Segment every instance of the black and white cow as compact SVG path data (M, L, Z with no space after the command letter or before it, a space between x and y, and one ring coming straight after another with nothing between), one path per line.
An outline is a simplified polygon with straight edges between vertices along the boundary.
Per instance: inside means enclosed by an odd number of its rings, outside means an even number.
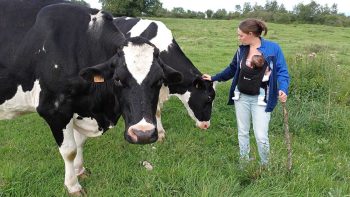
M212 82L206 81L201 79L202 74L185 55L173 37L172 32L162 22L158 21L126 17L121 17L117 18L114 18L114 24L124 33L127 38L131 37L140 36L146 38L157 47L159 48L161 58L166 64L182 73L184 77L183 82L167 86L163 86L160 93L159 102L157 110L157 126L159 133L159 140L163 139L165 136L165 132L161 122L160 110L164 102L168 99L169 95L176 95L184 104L191 118L195 121L197 126L202 129L207 129L210 125L210 121L213 101L215 97L215 91Z
M19 0L0 0L0 80L0 119L10 119L23 113L37 111L48 124L58 145L65 164L65 178L64 183L70 193L82 194L82 188L78 181L77 176L84 173L82 154L82 147L87 137L101 136L106 130L115 125L121 114L125 121L125 138L128 142L141 144L155 142L158 137L156 125L156 113L159 91L162 85L182 81L182 75L162 62L159 56L159 51L154 45L144 38L138 37L127 39L113 23L113 17L105 12L69 3L60 3L60 1L40 0L25 1Z

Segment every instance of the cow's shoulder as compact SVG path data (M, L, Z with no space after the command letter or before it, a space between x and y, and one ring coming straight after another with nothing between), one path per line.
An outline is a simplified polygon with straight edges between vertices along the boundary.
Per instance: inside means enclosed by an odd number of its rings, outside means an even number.
M121 31L128 37L130 37L130 33L128 36L127 34L132 28L134 26L141 20L140 18L128 17L117 17L115 18L114 18L113 22L120 30Z

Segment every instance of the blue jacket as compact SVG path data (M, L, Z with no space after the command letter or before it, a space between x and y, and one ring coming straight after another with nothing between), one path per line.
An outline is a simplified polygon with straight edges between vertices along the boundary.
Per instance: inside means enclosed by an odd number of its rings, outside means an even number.
M267 62L272 72L269 79L269 93L266 107L265 112L272 112L274 108L277 104L278 98L278 90L282 90L284 92L288 95L288 89L290 80L289 76L286 62L282 50L278 44L261 38L261 45L258 49L262 54ZM232 83L229 94L229 99L228 104L231 105L235 103L232 99L234 92L237 85L240 69L240 63L244 55L249 52L249 47L246 45L240 45L231 62L224 70L212 77L212 81L226 81L233 78Z

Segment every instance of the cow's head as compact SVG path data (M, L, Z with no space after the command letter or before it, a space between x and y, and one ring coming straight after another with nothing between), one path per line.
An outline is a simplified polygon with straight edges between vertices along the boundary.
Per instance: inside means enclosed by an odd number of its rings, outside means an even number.
M83 69L79 74L86 80L96 83L102 83L108 80L114 80L115 93L119 101L121 112L125 121L125 139L131 143L143 144L155 142L158 138L158 134L156 126L156 110L158 101L159 91L163 83L168 84L179 83L182 79L182 75L178 72L166 65L159 57L159 51L155 46L145 39L138 37L127 39L125 45L111 58L107 61L101 64L91 67Z
M214 86L213 82L207 81L208 80L204 80L199 76L195 78L190 89L189 90L189 98L185 99L187 100L188 108L189 106L188 111L190 115L196 122L196 126L202 129L206 129L209 128L210 124L211 113L212 111L213 101L215 97L215 93Z

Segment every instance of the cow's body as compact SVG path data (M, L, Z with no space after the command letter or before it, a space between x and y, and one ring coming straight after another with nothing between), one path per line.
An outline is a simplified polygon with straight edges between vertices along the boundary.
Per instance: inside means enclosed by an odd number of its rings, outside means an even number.
M159 52L157 48L146 40L141 38L135 38L126 40L124 36L114 24L112 16L102 11L59 1L48 1L40 0L26 1L16 0L6 1L0 0L0 39L1 43L0 64L0 115L0 119L8 119L27 112L36 110L45 120L50 127L65 163L65 185L70 193L81 193L82 189L76 176L84 172L82 153L82 147L87 137L99 136L108 129L116 124L119 117L123 115L125 122L125 139L132 143L151 143L157 140L156 116L155 116L160 86L165 79L170 85L172 81L182 80L180 74L159 61Z
M215 96L215 92L212 83L208 81L204 81L200 78L202 74L185 55L173 37L172 33L161 21L146 20L137 18L123 17L118 18L114 18L114 22L125 35L127 37L132 37L139 36L147 38L152 43L159 48L161 58L166 64L182 73L184 77L183 82L176 84L162 87L159 99L157 118L157 123L159 131L159 138L164 137L164 132L160 117L160 110L163 103L167 100L169 95L176 95L183 103L192 119L195 120L197 126L203 129L207 129L210 125L210 120L213 100Z

